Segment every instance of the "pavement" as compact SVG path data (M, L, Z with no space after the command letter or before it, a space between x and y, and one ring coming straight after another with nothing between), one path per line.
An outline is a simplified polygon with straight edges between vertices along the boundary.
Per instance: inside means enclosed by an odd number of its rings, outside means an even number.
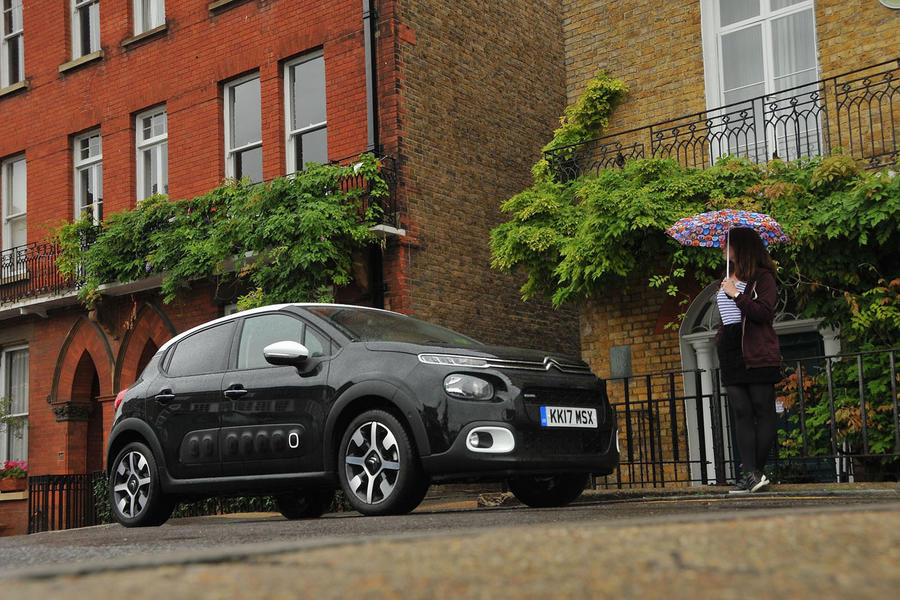
M397 533L365 539L328 538L273 544L252 544L133 562L121 562L76 569L59 568L0 581L0 598L92 598L107 594L132 599L155 598L478 598L747 598L895 598L900 585L900 488L895 484L776 485L765 495L793 499L831 494L837 502L830 506L804 506L801 500L787 510L729 509L688 514L433 532ZM630 502L648 504L671 502L725 503L727 487L587 491L582 501L595 503L600 511L609 503ZM436 488L423 503L423 510L457 510L482 506L507 505L513 501L501 491L477 492L468 489Z

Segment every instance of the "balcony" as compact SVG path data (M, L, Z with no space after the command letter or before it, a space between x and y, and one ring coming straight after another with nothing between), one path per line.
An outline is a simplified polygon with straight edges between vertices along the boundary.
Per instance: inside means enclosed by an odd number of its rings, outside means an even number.
M791 161L804 157L829 154L836 148L864 163L868 169L877 169L894 164L900 156L900 58L898 58L829 78L762 96L545 152L545 157L558 181L567 181L608 168L624 166L626 159L650 157L674 158L684 167L707 168L723 155L738 155L760 164L774 158Z
M0 320L28 313L43 314L50 308L76 303L75 294L83 282L81 276L69 277L62 276L57 267L60 250L59 245L51 241L42 241L0 251ZM398 176L395 160L391 157L381 157L382 173L388 186L388 195L380 201L382 211L380 221L373 229L378 236L403 235L398 209L397 188ZM371 182L358 175L343 180L340 186L344 189L361 189L371 190ZM334 162L335 164L352 165L356 156ZM371 198L365 197L362 208L367 208ZM93 241L87 238L83 243L85 247Z

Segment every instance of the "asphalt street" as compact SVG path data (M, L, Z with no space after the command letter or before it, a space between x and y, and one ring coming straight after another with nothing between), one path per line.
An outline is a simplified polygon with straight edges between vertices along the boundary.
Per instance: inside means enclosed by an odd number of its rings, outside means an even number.
M891 597L900 586L900 494L896 488L864 491L796 490L739 498L718 494L618 498L588 494L587 502L561 509L532 509L516 506L465 508L465 502L426 506L423 511L400 517L365 518L352 514L333 514L317 520L287 521L276 515L257 514L173 520L158 529L128 529L113 525L0 539L0 598L88 598L104 592L130 598L400 598L744 597L763 594L772 597Z

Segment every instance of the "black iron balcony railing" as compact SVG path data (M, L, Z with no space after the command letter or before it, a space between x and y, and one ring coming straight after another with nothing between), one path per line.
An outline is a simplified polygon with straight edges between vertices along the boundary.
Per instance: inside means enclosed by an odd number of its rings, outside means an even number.
M60 253L59 245L51 242L36 242L4 250L0 254L0 305L19 301L38 296L59 293L76 287L77 279L61 275L55 263Z
M61 275L56 263L60 255L59 244L48 241L31 243L0 251L0 310L3 306L37 297L60 294L78 289L83 282L82 276L68 277ZM388 186L388 196L379 200L381 211L380 224L400 228L397 194L398 175L395 160L391 157L381 157L381 172ZM341 185L347 189L370 189L371 183L362 176L358 175L344 180ZM85 248L93 242L96 236L92 234L82 241ZM341 164L351 164L357 156L334 162ZM371 197L367 195L364 199L364 209L371 201Z
M836 76L720 107L563 147L546 152L545 156L559 181L566 181L610 167L622 167L629 158L659 157L674 158L685 167L706 168L723 155L737 155L761 163L776 157L785 160L828 154L838 148L874 169L894 164L900 157L900 58Z

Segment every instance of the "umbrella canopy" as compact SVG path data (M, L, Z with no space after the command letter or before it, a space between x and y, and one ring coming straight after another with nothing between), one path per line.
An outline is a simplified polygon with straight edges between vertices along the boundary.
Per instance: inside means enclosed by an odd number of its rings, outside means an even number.
M727 244L727 234L731 229L740 228L751 228L757 232L765 245L774 243L791 241L789 237L784 232L780 224L769 215L742 210L725 209L705 213L681 219L669 228L666 233L684 246L711 247L720 247Z

